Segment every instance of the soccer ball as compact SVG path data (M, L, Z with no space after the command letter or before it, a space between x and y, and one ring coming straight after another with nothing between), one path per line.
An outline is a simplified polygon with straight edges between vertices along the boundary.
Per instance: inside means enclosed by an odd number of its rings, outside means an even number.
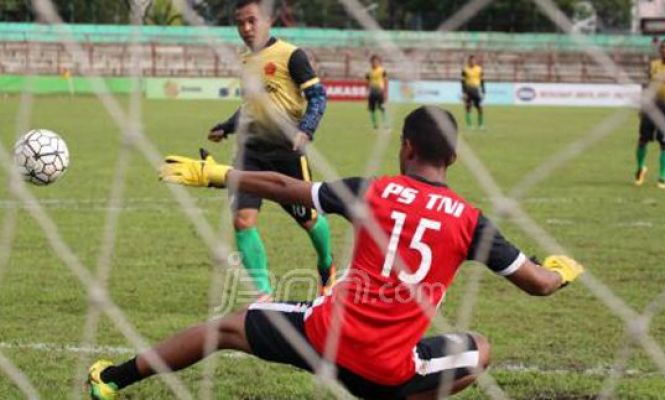
M14 147L14 153L15 163L19 172L24 178L27 181L40 186L48 185L54 182L64 174L69 165L69 152L66 144L62 138L57 134L51 131L43 129L36 129L30 131L17 141Z

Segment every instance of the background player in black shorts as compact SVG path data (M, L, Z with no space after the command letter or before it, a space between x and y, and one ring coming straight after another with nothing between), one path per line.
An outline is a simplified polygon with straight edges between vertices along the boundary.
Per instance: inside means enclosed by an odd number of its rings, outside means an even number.
M234 163L236 168L251 171L276 171L295 178L308 181L311 177L308 161L303 152L304 146L312 139L326 108L327 97L324 89L303 50L270 35L271 16L262 0L242 0L237 2L235 15L238 32L249 49L243 58L242 84L243 88L243 105L229 120L212 128L208 139L217 142L238 131L239 150ZM230 190L236 241L245 266L259 290L259 298L270 299L272 290L268 274L268 263L263 243L256 227L262 200L260 196L242 191ZM331 250L329 225L325 217L317 214L313 209L292 204L282 204L283 208L307 231L318 256L317 267L320 277L321 291L326 291L334 282L334 269Z
M635 176L635 185L640 186L644 183L647 170L646 164L647 146L649 142L656 140L660 145L660 169L657 187L661 189L665 189L665 134L649 116L645 112L641 112L640 116L639 135L636 158L637 158L637 170ZM665 42L661 42L659 48L660 58L652 61L648 72L649 84L653 86L655 90L654 104L656 105L657 111L665 120Z
M466 64L463 66L461 83L465 106L465 120L467 128L472 128L473 126L471 114L472 106L477 109L478 117L478 127L484 130L484 118L482 105L482 101L485 94L485 85L482 67L476 63L475 55L470 55Z
M384 104L385 100L385 91L386 87L387 73L381 64L381 58L377 55L372 55L370 59L371 67L370 71L366 75L366 79L368 82L369 95L368 93L368 108L372 124L375 130L379 128L376 112L377 108L381 112L382 122L385 123L386 117Z

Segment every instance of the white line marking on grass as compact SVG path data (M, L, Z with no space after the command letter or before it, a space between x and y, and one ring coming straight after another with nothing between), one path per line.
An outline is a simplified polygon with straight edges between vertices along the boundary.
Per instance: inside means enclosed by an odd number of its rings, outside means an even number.
M133 349L124 347L106 346L83 347L72 345L62 345L50 343L40 343L0 342L0 349L7 349L32 350L38 351L53 352L82 353L101 354L105 353L114 354L133 354L136 352Z
M629 222L617 224L618 227L635 228L651 228L655 225L651 222L647 221L635 221L633 222Z
M118 346L99 346L83 347L75 345L48 343L3 342L0 342L0 349L19 350L27 350L47 352L71 353L78 354L82 353L97 354L125 355L129 356L137 354L133 348ZM608 376L612 369L612 365L599 365L595 367L582 370L578 369L548 369L535 366L530 366L522 364L499 363L491 367L491 371L499 371L521 373L567 374L573 373L594 376ZM218 355L226 359L245 359L253 356L236 351L224 351ZM623 373L628 376L638 376L642 377L656 375L660 373L643 371L636 369L628 369Z
M547 219L546 222L549 225L573 225L575 224L574 221L570 220L560 219Z
M568 374L572 373L581 374L592 376L608 376L612 370L612 365L606 365L604 366L600 365L595 367L582 370L572 369L548 369L520 364L499 364L495 367L491 367L492 370L496 370L512 372L527 373L532 372L537 373L560 374ZM635 369L627 369L624 373L624 375L631 376L640 376L661 375L657 372L646 372Z
M41 199L37 202L40 206L49 209L65 209L84 210L88 209L95 210L109 210L110 199L101 197L102 198L84 198L80 199L74 198L55 198ZM177 202L169 199L152 197L141 197L137 198L128 198L124 200L125 206L121 207L122 210L149 209L161 209L171 206L174 208L178 206ZM24 203L6 199L0 199L0 209L5 209L18 208L22 209L31 208L31 206ZM195 198L195 204L215 204L220 203L226 198L222 197L202 197L200 198Z
M48 352L73 353L78 354L82 353L97 354L135 355L137 351L129 347L115 346L97 346L83 347L75 345L48 343L35 343L13 342L0 342L0 349L19 350L28 350ZM245 358L250 356L247 354L235 351L227 351L220 353L223 358Z

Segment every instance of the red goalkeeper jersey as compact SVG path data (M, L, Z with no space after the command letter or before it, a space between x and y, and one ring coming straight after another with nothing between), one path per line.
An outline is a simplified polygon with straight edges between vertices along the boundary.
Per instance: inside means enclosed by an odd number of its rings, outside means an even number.
M482 261L499 274L507 275L515 271L525 260L524 255L507 241L481 213L445 185L429 182L417 177L401 175L370 180L352 178L333 183L314 184L312 192L313 200L319 212L341 214L353 221L356 230L355 245L351 264L329 296L317 298L305 315L305 328L308 339L319 353L324 354L331 340L338 340L335 360L337 364L379 384L392 385L403 383L415 374L418 362L414 355L414 348L426 331L462 263L470 258ZM369 212L368 219L350 215L350 208L342 199L346 190L365 203Z

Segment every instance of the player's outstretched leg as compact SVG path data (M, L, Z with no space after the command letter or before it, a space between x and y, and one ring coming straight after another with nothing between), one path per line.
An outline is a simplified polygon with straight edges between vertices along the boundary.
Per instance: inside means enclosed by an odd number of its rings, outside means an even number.
M269 276L267 257L264 245L256 226L258 210L250 209L243 209L235 212L234 219L235 236L238 250L242 257L242 262L255 284L260 293L259 298L269 298L272 293L272 289Z
M214 349L219 350L225 349L242 351L251 354L251 348L245 335L245 321L246 311L241 311L218 320L197 325L175 335L151 349L147 352L116 366L107 361L98 361L89 369L88 382L91 398L97 400L108 400L116 398L118 392L126 387L149 377L156 373L148 361L148 357L157 357L162 360L171 371L177 371L193 365L207 356L206 350L211 333L215 334Z

